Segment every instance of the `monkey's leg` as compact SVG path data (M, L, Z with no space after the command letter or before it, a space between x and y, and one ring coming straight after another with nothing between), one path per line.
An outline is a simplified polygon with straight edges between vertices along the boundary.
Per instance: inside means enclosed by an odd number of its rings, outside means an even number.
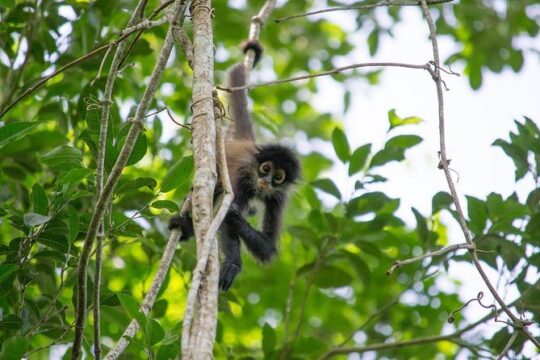
M236 277L241 270L241 266L240 243L238 235L229 225L226 221L221 225L221 236L222 250L224 257L222 262L220 271L219 288L223 291L227 291L231 286Z
M177 229L181 229L182 235L179 241L186 241L194 235L194 230L191 216L178 214L171 218L169 222L169 230Z

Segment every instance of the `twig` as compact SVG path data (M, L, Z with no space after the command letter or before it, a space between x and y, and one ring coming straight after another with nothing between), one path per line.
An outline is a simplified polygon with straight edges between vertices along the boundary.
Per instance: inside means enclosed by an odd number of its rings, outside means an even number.
M260 87L273 85L291 82L324 76L336 74L352 69L366 67L400 67L425 70L430 70L429 63L423 64L409 64L393 62L371 62L369 63L360 63L332 69L327 71L316 73L298 76L286 79L264 82L237 87L224 87L218 86L217 89L228 92L247 89L251 89Z
M429 71L435 83L437 92L439 125L440 150L441 162L444 172L453 200L458 216L458 220L468 244L473 244L471 234L467 226L464 215L455 186L452 179L448 164L446 152L445 137L444 102L442 87L442 81L440 73L440 60L435 26L428 7L426 0L420 0L424 16L428 24L433 53L433 61L434 69L429 68ZM472 257L473 263L492 295L503 310L511 319L515 328L523 331L536 346L540 349L540 343L525 327L529 324L524 322L515 315L513 313L505 303L492 284L480 263L476 249L468 249Z
M148 292L145 297L140 307L142 312L146 315L151 311L160 289L164 281L171 264L172 259L181 236L181 231L178 229L174 229L171 233L163 254L158 270ZM121 338L113 347L106 356L104 360L115 360L120 356L130 343L129 339L134 337L140 326L136 319L133 319L124 332ZM182 207L181 214L187 214L190 212L191 204L191 199L187 198Z
M148 84L136 110L135 115L123 146L116 162L113 167L101 194L96 204L81 251L77 272L78 276L77 299L75 334L72 356L73 360L79 359L85 324L87 296L87 268L89 260L89 256L104 213L113 191L123 170L125 167L143 124L144 116L149 107L170 54L173 44L172 32L169 28L163 45ZM180 13L181 8L180 4L181 0L177 0L175 14Z
M376 3L372 4L355 5L338 7L328 8L300 14L293 15L276 19L275 22L278 23L287 21L292 19L304 17L324 13L340 11L356 10L367 9L384 6L416 6L420 5L420 1L416 0L409 0L411 1L403 0L381 0ZM453 1L454 0L427 0L427 5L436 5L446 3Z
M425 254L419 256L404 260L396 260L391 267L386 273L388 275L392 274L395 269L398 269L404 265L407 265L428 258L443 255L449 252L456 251L462 249L467 249L472 250L476 248L475 244L462 243L460 244L456 244L444 247L438 250L429 252Z
M515 341L517 337L519 332L518 331L514 331L512 335L508 341L505 347L501 353L497 358L497 360L502 360L504 357L508 352Z

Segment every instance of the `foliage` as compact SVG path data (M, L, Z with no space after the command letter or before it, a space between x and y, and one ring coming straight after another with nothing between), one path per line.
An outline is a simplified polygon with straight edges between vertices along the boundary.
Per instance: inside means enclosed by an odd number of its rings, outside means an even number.
M397 276L385 275L395 259L411 257L447 244L446 226L439 221L442 210L456 216L449 193L434 194L432 214L423 214L412 208L417 226L410 227L396 214L401 202L375 189L378 183L387 181L381 170L407 158L407 150L422 142L422 138L412 133L418 117L402 118L390 110L387 141L381 146L367 143L352 149L338 119L317 112L309 102L318 90L315 80L304 85L284 85L251 92L262 139L271 133L281 137L299 133L332 145L336 155L313 152L303 155L304 178L292 199L281 240L281 256L265 268L246 257L244 270L230 292L221 294L216 358L317 358L338 345L373 344L451 332L468 324L459 314L453 324L446 324L449 313L462 305L456 294L440 290L436 280L452 262L471 261L467 255L437 257L402 268ZM104 78L96 79L103 52L66 70L17 104L2 120L0 133L0 359L17 359L26 353L33 359L49 358L52 349L73 340L75 272L80 249L95 203L95 171ZM137 309L161 258L168 234L167 222L189 190L193 167L188 129L173 130L170 119L162 113L149 116L115 192L112 207L105 221L106 239L101 297L103 342L106 351L120 336L131 319L136 318L142 326L126 352L126 358L173 359L178 353L182 310L195 259L194 241L181 246L152 313L146 317ZM44 75L116 38L132 10L126 3L101 0L70 2L45 0L37 3L11 0L0 3L0 66L1 110ZM536 302L540 295L540 283L532 284L525 274L539 268L540 191L536 185L524 201L515 194L507 198L493 192L485 199L467 197L468 221L484 263L509 277L522 296L518 308L538 323L540 315ZM264 30L265 59L261 65L285 77L304 71L332 68L335 60L353 50L346 33L337 25L321 20L280 25L269 23ZM144 31L125 62L115 87L107 147L106 170L110 171L127 133L128 119L142 94L157 51L165 35L163 26ZM247 34L246 25L263 1L252 1L241 11L231 10L225 1L215 1L216 68L222 71L240 58L239 44ZM517 132L495 142L516 164L516 181L527 178L539 183L540 133L532 118L516 122ZM179 51L168 67L150 113L167 106L181 122L189 120L190 72ZM423 345L420 358L453 358L460 352L476 355L481 346L495 353L502 351L513 329L502 325L494 337L461 338ZM473 50L496 62L490 52L510 46L512 39L524 30L512 25L505 39L491 43L458 37L454 24L445 29L443 16L438 25L468 48L472 44L494 48ZM339 161L347 167L352 193L345 193L329 176L328 170ZM474 21L465 11L486 7L480 3L452 6L461 27L470 28ZM418 347L387 349L378 356L404 359L419 358ZM471 84L480 86L472 74L487 66L496 72L497 65L474 62L480 58L467 54L458 57L469 64ZM294 0L277 10L274 17L307 11L310 1ZM85 351L89 353L93 329L86 327ZM518 355L526 340L518 338L511 350ZM89 275L89 310L92 306L93 267ZM526 6L523 1L509 7L519 15ZM528 34L535 35L538 29L526 21ZM157 1L148 1L147 14L158 6ZM389 9L397 22L399 9ZM522 66L506 60L517 72Z

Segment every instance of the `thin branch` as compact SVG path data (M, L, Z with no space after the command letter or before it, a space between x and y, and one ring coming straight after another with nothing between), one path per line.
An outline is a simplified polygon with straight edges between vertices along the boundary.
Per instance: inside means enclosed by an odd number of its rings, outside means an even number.
M225 87L217 86L218 90L229 92L233 91L256 88L260 87L273 85L291 82L308 79L341 73L341 72L357 68L370 67L399 67L426 70L430 69L429 63L423 64L411 64L392 62L372 62L368 63L360 63L332 69L327 71L316 73L298 76L286 79L264 82L238 87Z
M442 255L447 254L445 253L456 251L462 249L467 249L471 250L475 249L475 244L462 243L460 244L456 244L444 247L438 250L429 252L425 254L419 256L404 260L396 260L386 274L388 275L392 274L395 269L398 269L404 265L406 265L420 261L424 259Z
M515 341L519 333L518 331L514 331L512 335L508 341L505 347L501 353L497 358L497 360L502 360L504 357L508 352Z
M110 107L112 103L112 95L114 83L116 79L122 56L124 52L126 43L121 41L116 48L110 68L105 87L101 109L100 132L98 143L98 154L96 164L96 198L99 199L103 189L103 183L105 176L105 159L107 135L109 119ZM96 255L94 279L94 305L93 309L94 329L94 355L95 359L100 360L101 356L100 327L101 323L100 318L100 292L102 265L102 251L105 234L104 230L105 226L102 221L97 238L95 251ZM147 1L139 2L126 26L127 30L139 20ZM107 55L112 47L109 47L102 63L103 64ZM101 73L101 65L99 71Z
M160 26L167 22L167 17L163 17L158 20L153 21L148 19L143 19L140 23L133 25L130 27L128 27L121 31L119 35L121 36L127 33L132 33L136 31L145 30L154 27Z
M175 228L171 233L163 254L158 270L148 292L145 297L141 305L141 310L145 315L149 313L152 308L170 267L173 257L181 235L181 231ZM113 347L106 356L104 360L115 360L120 356L130 343L129 339L134 337L140 326L136 319L133 319L124 332L121 338ZM187 214L190 212L191 204L191 199L187 198L182 207L181 214Z
M441 162L458 216L458 220L468 244L473 244L471 234L468 228L455 186L452 179L448 164L445 141L444 97L443 99L442 81L440 71L440 59L437 39L435 25L428 7L427 0L420 0L423 13L428 25L432 45L434 69L428 68L436 85L438 103L439 131ZM475 248L469 250L472 256L473 263L492 295L503 310L511 319L516 329L522 330L537 347L540 348L540 342L525 328L529 323L523 321L516 316L505 303L496 290L482 267Z
M94 212L90 221L81 252L77 272L78 276L75 336L73 345L72 360L79 359L84 331L86 316L87 294L87 268L93 243L101 223L103 215L122 172L126 165L140 131L144 127L143 122L145 114L149 107L159 83L159 80L168 60L174 42L171 29L169 28L157 61L154 68L147 87L140 101L124 144L107 180L105 184L101 195L96 203ZM175 14L180 13L180 0L177 0Z
M292 19L310 16L319 14L324 13L340 11L356 10L369 9L377 7L386 6L416 6L420 5L420 1L416 0L409 0L411 1L403 0L381 0L376 3L372 4L367 4L346 6L323 9L305 13L288 16L276 19L275 22L278 23L287 21ZM446 3L453 1L454 0L427 0L427 5L436 5Z

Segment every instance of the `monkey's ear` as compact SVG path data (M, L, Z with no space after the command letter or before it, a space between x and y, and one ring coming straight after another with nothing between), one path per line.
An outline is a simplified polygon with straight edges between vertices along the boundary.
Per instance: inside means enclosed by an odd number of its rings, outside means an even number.
M250 40L245 42L244 42L242 46L242 49L245 55L249 50L250 50L254 51L255 55L254 59L253 68L258 63L261 57L263 52L263 48L259 41L255 40Z

